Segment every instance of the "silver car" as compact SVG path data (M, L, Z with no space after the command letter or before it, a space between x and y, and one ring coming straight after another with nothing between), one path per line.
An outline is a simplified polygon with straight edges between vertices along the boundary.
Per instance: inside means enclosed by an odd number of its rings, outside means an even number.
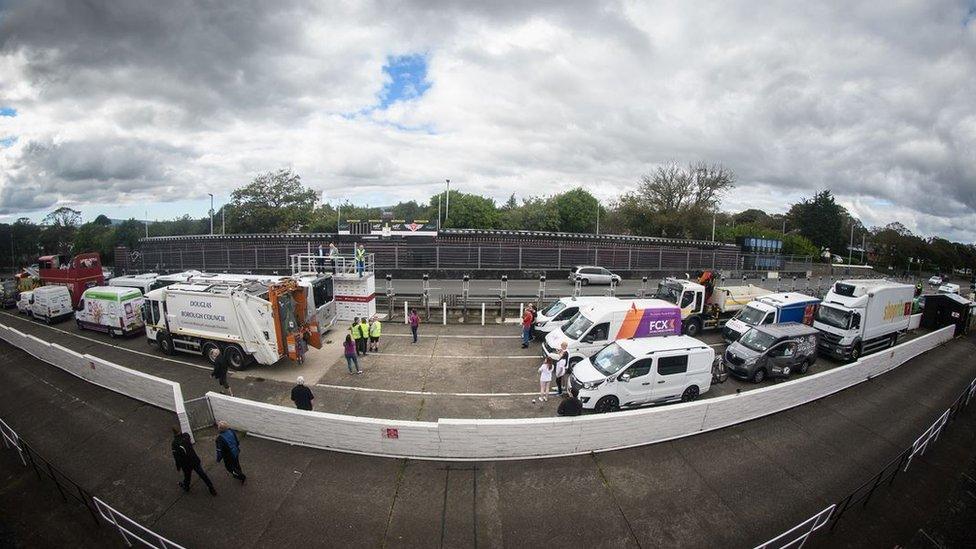
M612 279L616 285L621 283L621 276L615 274L604 268L596 266L578 266L569 273L569 280L574 281L579 277L582 285L597 284L611 284Z

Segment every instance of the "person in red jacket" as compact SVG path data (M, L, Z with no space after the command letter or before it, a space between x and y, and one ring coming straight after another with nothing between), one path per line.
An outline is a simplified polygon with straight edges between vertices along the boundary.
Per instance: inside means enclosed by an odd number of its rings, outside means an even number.
M534 317L534 312L531 304L526 307L523 313L522 320L522 348L528 348L532 335L532 328Z

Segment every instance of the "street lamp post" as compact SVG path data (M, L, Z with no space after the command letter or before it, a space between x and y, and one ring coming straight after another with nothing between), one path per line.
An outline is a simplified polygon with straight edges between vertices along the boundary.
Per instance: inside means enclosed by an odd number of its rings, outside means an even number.
M450 179L446 179L446 193L445 206L444 221L446 225L449 215L450 193Z
M213 203L214 196L212 193L208 193L210 200L210 208L209 212L210 220L210 235L214 235L213 230L214 202Z

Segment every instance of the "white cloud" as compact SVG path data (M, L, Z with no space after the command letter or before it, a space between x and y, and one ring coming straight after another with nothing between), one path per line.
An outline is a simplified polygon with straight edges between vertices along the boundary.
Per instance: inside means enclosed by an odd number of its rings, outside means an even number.
M784 211L790 202L828 187L869 226L899 220L917 231L976 241L976 111L976 22L964 23L968 5L957 1L837 4L721 2L640 2L338 3L236 3L230 8L159 8L156 3L58 3L37 1L10 5L0 20L0 106L17 107L19 116L0 118L0 135L18 135L16 144L0 151L0 213L11 215L64 202L94 209L109 203L162 202L228 192L260 171L291 165L327 197L374 203L427 198L449 177L462 190L504 197L556 192L581 183L606 200L632 188L641 172L669 159L720 161L738 173L740 186L723 207ZM430 87L422 97L373 111L386 78L382 68L390 55L426 54Z

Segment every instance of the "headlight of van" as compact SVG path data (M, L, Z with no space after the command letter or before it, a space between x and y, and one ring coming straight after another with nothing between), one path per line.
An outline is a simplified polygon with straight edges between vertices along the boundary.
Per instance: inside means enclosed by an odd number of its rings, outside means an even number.
M591 390L596 388L603 384L605 380L598 380L600 381L589 382L583 383L583 389L587 390Z

